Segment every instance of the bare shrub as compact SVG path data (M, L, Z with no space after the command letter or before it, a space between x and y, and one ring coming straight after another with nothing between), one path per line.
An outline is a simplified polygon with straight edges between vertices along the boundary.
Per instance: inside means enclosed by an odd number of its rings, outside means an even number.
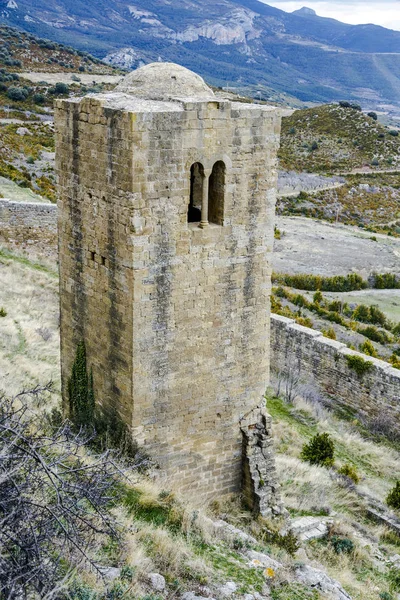
M290 368L284 371L280 370L276 371L272 384L274 392L277 397L281 397L289 404L293 404L299 393L300 389L300 369L290 367Z
M91 551L103 538L118 538L118 533L109 509L114 503L116 496L118 469L109 452L88 458L83 448L88 438L82 433L73 432L68 421L53 429L43 419L43 411L38 410L38 403L45 392L50 390L50 385L22 393L12 398L0 397L0 596L9 600L36 597L45 598L59 587L62 580L67 585L68 574L82 562L87 562L96 570Z

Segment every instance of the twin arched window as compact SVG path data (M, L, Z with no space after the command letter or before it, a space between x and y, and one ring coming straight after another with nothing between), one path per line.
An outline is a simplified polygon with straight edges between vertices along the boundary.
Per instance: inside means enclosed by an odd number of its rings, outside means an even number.
M198 162L192 165L190 175L190 199L188 207L188 222L198 222L200 227L204 227L211 223L219 225L223 225L226 169L223 161L217 161L214 165L210 175L207 175L202 164Z

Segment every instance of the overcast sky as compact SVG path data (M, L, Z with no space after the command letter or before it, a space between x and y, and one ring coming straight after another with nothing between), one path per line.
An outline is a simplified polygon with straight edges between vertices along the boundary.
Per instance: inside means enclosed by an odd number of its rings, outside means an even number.
M266 4L291 12L304 6L312 8L316 11L319 16L334 18L343 22L355 24L372 23L395 29L400 30L400 0L292 0L261 0Z

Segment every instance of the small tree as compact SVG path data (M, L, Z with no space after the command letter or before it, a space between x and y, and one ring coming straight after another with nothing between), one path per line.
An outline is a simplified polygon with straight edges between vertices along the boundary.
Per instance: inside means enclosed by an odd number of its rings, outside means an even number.
M70 417L74 424L79 427L91 425L93 426L94 422L95 401L93 387L93 375L91 371L89 376L87 372L86 350L84 342L82 340L78 345L74 362L72 368L71 378L69 379L68 386L69 399Z
M372 111L370 112L368 112L368 116L371 118L375 121L377 121L378 117L376 113Z
M395 485L394 487L389 493L387 497L386 502L388 506L397 510L400 510L400 480L398 480Z
M316 434L308 444L304 444L301 454L301 458L311 464L319 465L328 467L333 465L334 461L334 443L328 433L324 433L322 434Z

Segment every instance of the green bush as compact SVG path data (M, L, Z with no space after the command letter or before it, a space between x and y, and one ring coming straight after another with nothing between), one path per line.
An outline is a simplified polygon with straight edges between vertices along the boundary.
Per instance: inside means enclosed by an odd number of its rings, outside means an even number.
M334 549L336 554L351 554L354 550L354 543L348 538L333 536L330 541Z
M308 444L304 444L301 454L301 458L311 464L326 466L328 467L333 465L334 461L334 449L335 451L334 443L328 433L324 433L322 434L316 434Z
M341 276L325 277L316 275L302 274L292 275L279 273L272 273L272 282L298 289L313 291L326 291L337 292L354 291L364 289L368 287L368 283L361 278L358 274L349 274L345 276Z
M7 311L2 307L0 307L0 317L6 317L7 315Z
M378 357L378 354L375 348L370 340L366 340L363 344L360 344L360 351L369 356L376 358Z
M398 130L389 130L388 134L394 137L397 137L399 134Z
M373 287L377 289L396 289L400 288L400 280L397 275L390 273L380 274L374 273L372 277L373 281Z
M93 426L94 422L94 417L95 403L93 387L93 377L91 372L90 377L87 372L86 349L83 340L78 345L74 362L72 368L71 378L69 379L68 386L70 417L77 427L88 426Z
M14 101L25 101L28 95L27 89L26 91L25 88L11 86L8 90L7 94L8 98Z
M398 480L395 485L394 487L389 493L386 499L386 502L388 506L397 510L400 510L400 480Z
M364 360L361 356L353 355L348 355L344 358L346 358L349 368L355 371L361 377L367 372L373 368L373 363L369 361Z
M39 105L44 103L45 102L45 98L44 94L40 93L36 93L38 94L34 94L33 99L33 101L34 103Z
M365 327L361 327L357 328L358 333L363 335L371 340L384 345L387 343L390 343L391 339L386 332L378 330L375 326L371 325Z
M313 301L315 304L319 304L323 302L323 296L321 292L319 291L318 291L314 293L313 297Z
M358 484L360 480L359 476L356 470L356 468L348 463L345 463L338 471L339 474L349 478L350 479L356 484Z
M379 120L378 119L378 117L376 113L372 111L368 113L369 114L367 115L375 121Z

